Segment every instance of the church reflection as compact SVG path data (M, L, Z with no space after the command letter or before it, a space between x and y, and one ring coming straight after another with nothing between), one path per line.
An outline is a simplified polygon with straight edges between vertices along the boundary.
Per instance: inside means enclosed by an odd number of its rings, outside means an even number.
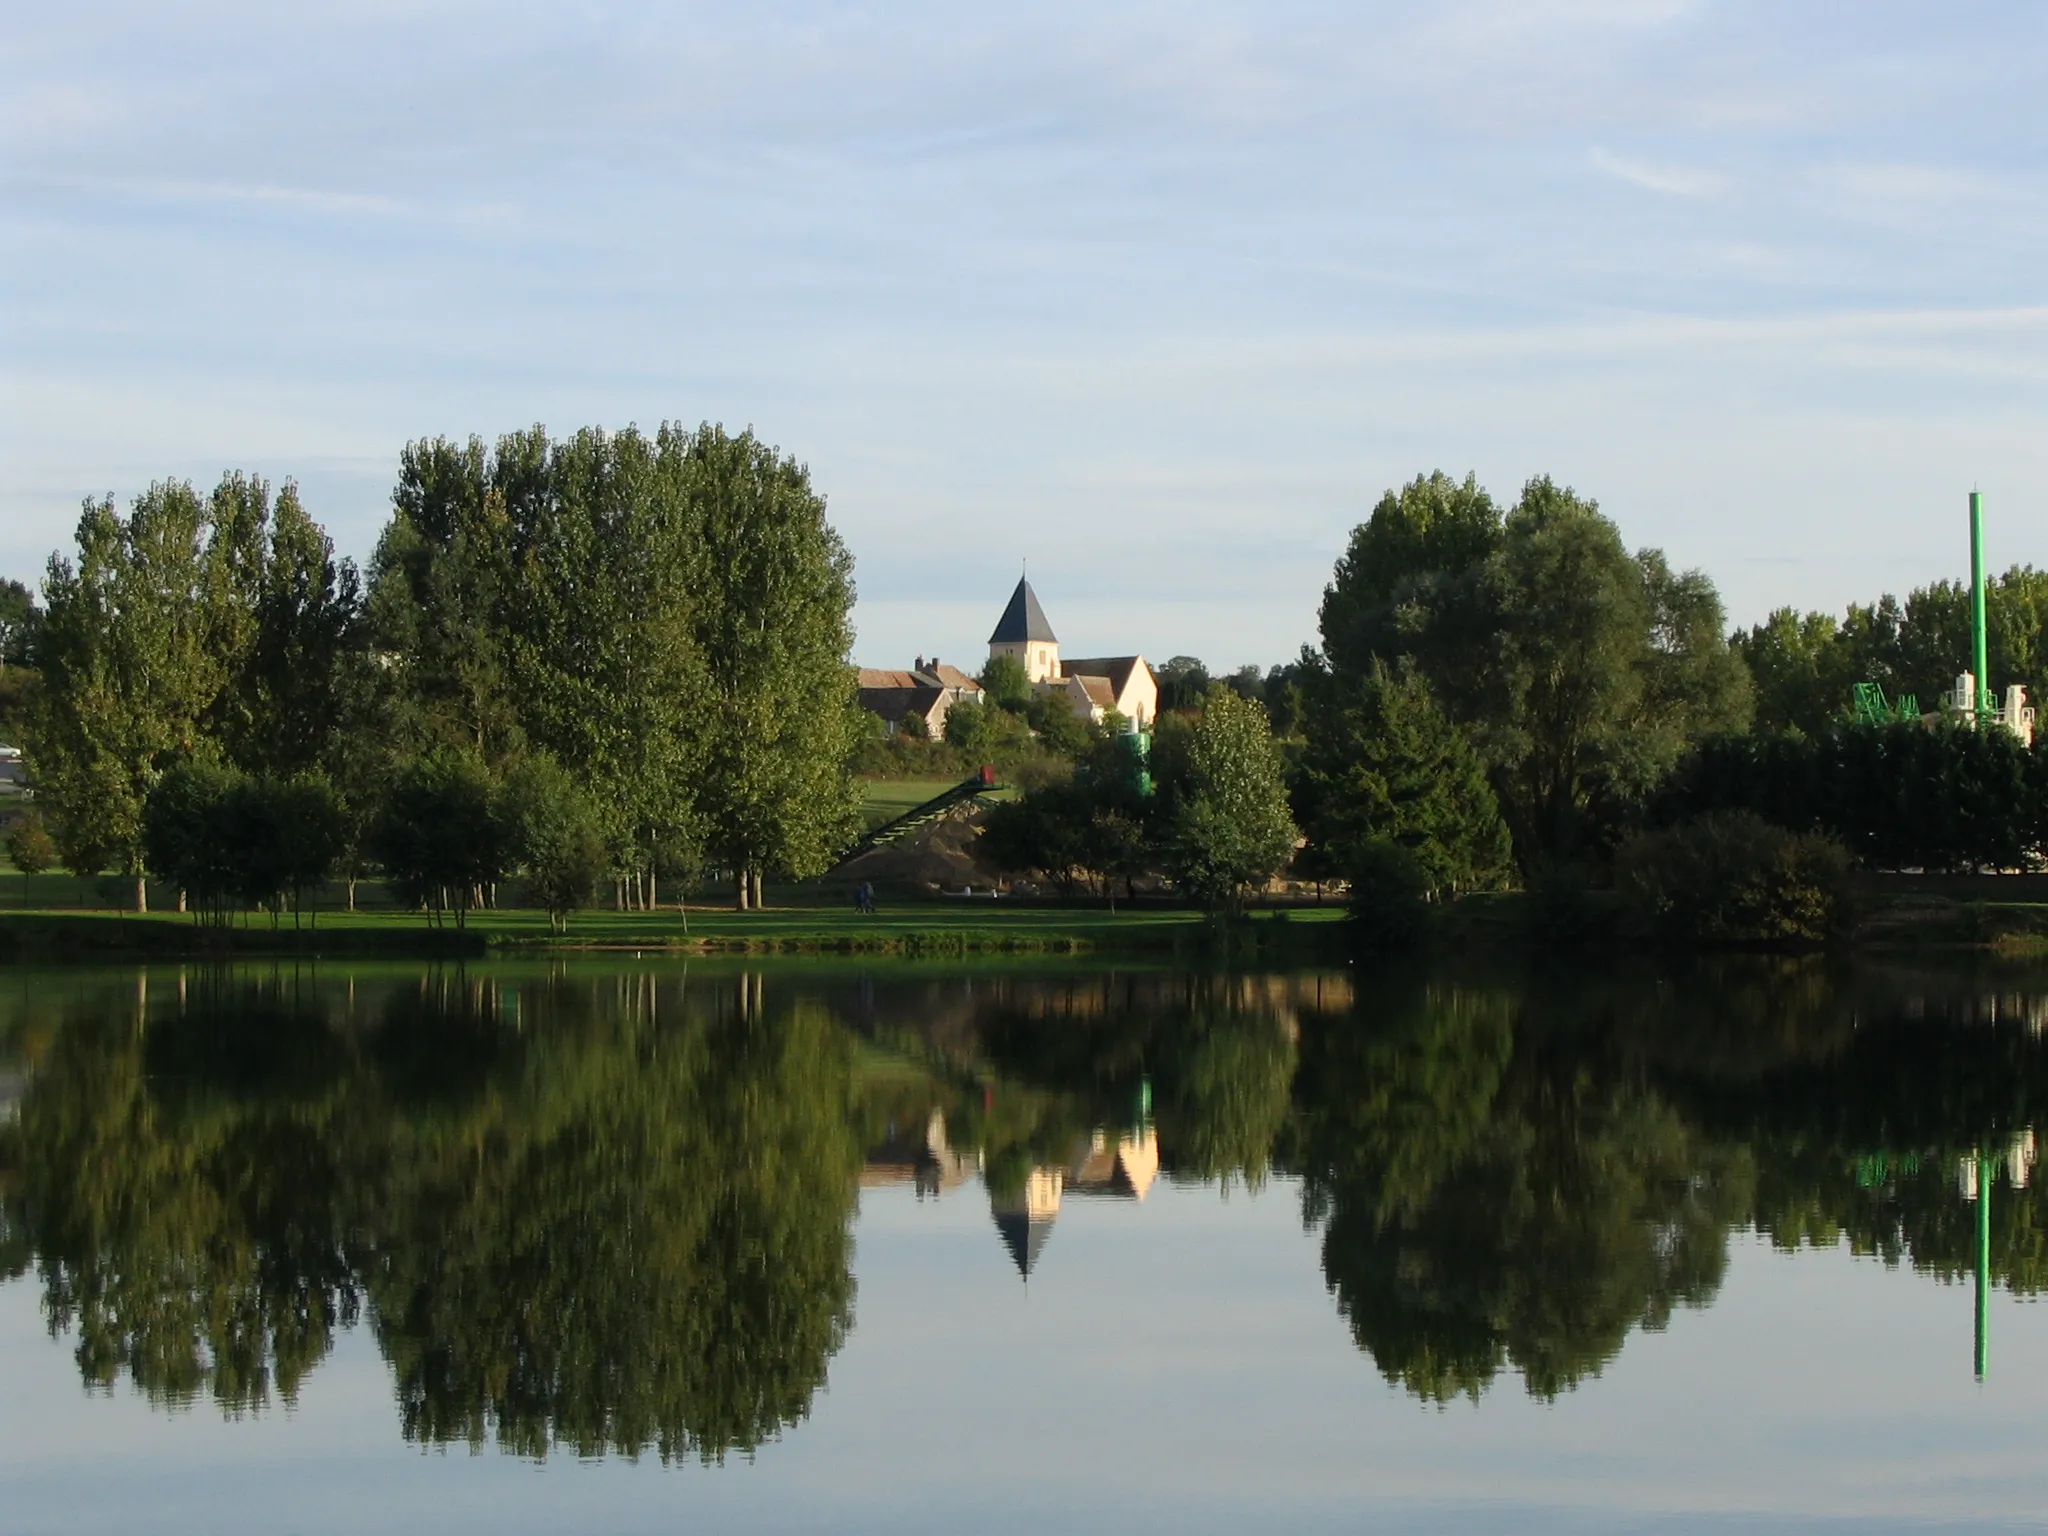
M1133 1130L1111 1132L1099 1128L1078 1139L1063 1161L1028 1166L1019 1178L990 1177L989 1165L979 1149L956 1148L947 1139L944 1111L935 1109L915 1136L898 1135L893 1127L886 1141L868 1151L860 1182L863 1189L911 1185L919 1200L934 1199L977 1178L984 1186L997 1232L1021 1276L1028 1279L1036 1266L1066 1198L1143 1201L1161 1171L1157 1130L1148 1124Z

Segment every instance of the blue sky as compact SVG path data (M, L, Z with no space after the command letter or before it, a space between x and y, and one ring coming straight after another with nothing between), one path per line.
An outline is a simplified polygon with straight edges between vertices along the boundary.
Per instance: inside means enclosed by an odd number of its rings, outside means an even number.
M1314 605L1347 531L1387 486L1434 467L1475 472L1502 497L1545 471L1598 498L1630 539L1712 572L1741 622L1784 602L1830 607L1960 570L1965 492L1987 492L1993 562L2048 562L2048 296L2042 281L2048 10L2015 4L1723 4L1660 0L1457 0L1431 5L660 6L9 4L0 44L0 571L32 578L86 496L237 467L298 480L345 552L366 555L383 520L398 447L414 436L682 419L747 424L808 462L858 560L862 661L978 655L1022 560L1071 647L1271 663L1314 636Z

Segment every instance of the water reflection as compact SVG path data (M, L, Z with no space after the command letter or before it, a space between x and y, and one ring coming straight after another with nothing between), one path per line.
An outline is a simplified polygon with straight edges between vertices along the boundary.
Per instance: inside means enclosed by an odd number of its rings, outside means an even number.
M2034 1294L2048 1282L2048 1198L2032 1174L2048 1105L2048 980L2019 968L1985 976L1770 961L1621 974L1203 976L575 970L67 973L0 999L0 1275L35 1270L53 1335L68 1340L89 1389L127 1381L167 1408L209 1399L231 1417L296 1399L342 1328L369 1328L393 1376L402 1433L416 1442L713 1460L755 1448L806 1416L854 1322L853 1226L861 1189L903 1184L921 1200L986 1200L995 1241L1026 1280L1056 1263L1059 1216L1075 1200L1144 1201L1160 1180L1255 1188L1292 1179L1349 1338L1388 1380L1427 1403L1482 1396L1505 1375L1545 1399L1593 1379L1629 1339L1717 1296L1734 1232L1755 1228L1784 1250L1836 1245L1977 1289L1976 1368L1986 1368L1988 1289Z

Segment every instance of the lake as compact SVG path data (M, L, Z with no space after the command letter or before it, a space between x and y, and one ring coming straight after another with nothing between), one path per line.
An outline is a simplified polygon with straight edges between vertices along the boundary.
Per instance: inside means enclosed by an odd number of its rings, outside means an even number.
M624 956L463 965L0 969L0 1532L1018 1531L1960 1529L2038 1525L2047 1506L2048 1203L2034 1158L2048 1126L2048 967L1737 959L1683 966L1360 966L1267 976L1102 965L660 961Z

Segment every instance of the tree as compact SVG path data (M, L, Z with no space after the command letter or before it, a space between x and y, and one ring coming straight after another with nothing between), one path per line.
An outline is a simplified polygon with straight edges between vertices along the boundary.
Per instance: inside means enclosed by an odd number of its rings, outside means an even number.
M1002 655L991 658L978 680L991 704L1014 713L1021 713L1033 698L1033 689L1024 667L1012 656Z
M1847 713L1854 683L1867 680L1850 676L1852 659L1841 641L1841 624L1831 615L1812 613L1802 615L1787 606L1773 611L1764 622L1732 636L1731 648L1744 662L1752 678L1756 698L1754 728L1763 733L1796 729L1815 735L1842 719Z
M396 776L373 831L373 850L403 900L426 909L436 922L444 909L453 906L460 928L482 889L498 881L512 860L512 842L491 775L477 755L442 747L403 767Z
M32 705L25 755L38 800L56 824L56 839L69 867L83 874L113 865L134 877L136 909L146 909L142 840L144 803L171 753L190 747L225 680L221 658L212 650L204 601L209 511L186 483L157 483L135 501L127 518L118 515L111 499L87 503L77 528L77 562L53 554L44 587L48 606L36 649L43 676Z
M152 788L144 813L144 850L148 868L183 893L192 912L216 923L225 922L229 898L244 893L249 862L240 821L248 776L208 755L174 763Z
M1089 826L1096 807L1085 787L1066 775L1036 787L1016 800L992 805L978 838L976 850L998 869L1012 873L1037 873L1050 880L1063 897L1071 897L1076 886L1096 869Z
M56 848L39 814L32 811L21 816L9 831L6 841L8 857L23 878L24 906L27 902L28 883L35 877L49 870L56 861Z
M408 444L401 456L392 520L381 535L371 563L367 611L373 646L392 661L389 682L405 704L404 729L415 747L449 744L500 757L519 743L521 710L514 692L505 612L512 576L511 505L528 508L544 466L545 436L536 432L502 440L495 460L480 437L460 446L443 439Z
M1439 710L1424 679L1410 663L1391 669L1376 658L1362 678L1323 674L1307 689L1306 736L1296 802L1305 829L1333 869L1347 874L1368 844L1389 839L1414 856L1428 891L1440 896L1487 885L1506 872L1512 851L1484 765L1464 734Z
M527 873L529 897L548 911L553 932L566 932L568 914L587 905L607 868L606 850L595 809L570 774L550 757L535 753L515 770L506 786L506 798L517 834L517 856Z
M1505 519L1470 477L1460 485L1439 474L1388 495L1354 535L1322 605L1324 651L1335 677L1357 679L1374 663L1412 659L1444 712L1470 735L1486 764L1524 876L1601 854L1691 739L1747 725L1747 679L1720 632L1720 605L1711 583L1696 572L1673 573L1659 551L1630 555L1596 504L1544 477L1532 480Z
M1199 658L1177 654L1158 669L1159 707L1162 712L1199 709L1210 687L1210 677L1205 665Z
M354 564L334 561L332 541L302 508L295 485L287 481L276 500L265 559L255 596L252 630L235 685L245 702L234 758L249 770L288 779L323 765L330 757L332 736L344 726L344 677L357 644L361 601Z
M704 760L695 791L709 852L735 876L738 907L759 905L763 875L771 868L800 878L823 870L859 826L858 797L849 768L864 729L851 665L852 562L803 466L745 432L735 437L707 424L689 435L663 429L682 454L689 504L701 538L703 590L692 620L708 686Z
M1384 494L1366 521L1356 528L1325 592L1319 616L1325 656L1338 673L1361 674L1374 658L1389 659L1423 648L1434 671L1463 627L1445 622L1501 540L1502 518L1496 504L1470 473L1461 483L1438 471Z
M1041 745L1056 755L1071 761L1077 759L1086 752L1092 739L1089 723L1077 714L1064 692L1033 696L1024 714Z
M1180 887L1212 911L1234 914L1241 909L1245 886L1276 873L1292 855L1297 833L1288 809L1280 762L1263 709L1223 687L1211 688L1202 714L1189 735L1184 781L1174 786L1173 809L1164 851L1167 872Z
M31 588L16 579L0 579L0 672L11 666L32 665L33 647L42 616Z

